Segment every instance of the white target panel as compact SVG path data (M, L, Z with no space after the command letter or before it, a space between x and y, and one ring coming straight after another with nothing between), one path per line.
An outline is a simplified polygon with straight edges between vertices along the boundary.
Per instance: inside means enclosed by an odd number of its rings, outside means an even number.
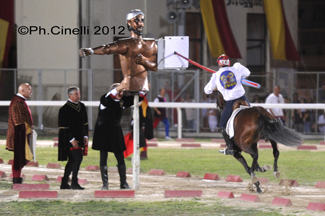
M179 56L174 54L176 52L187 58L188 58L189 54L189 37L187 36L165 36L165 38L163 39L159 39L158 42L158 69L184 69L188 67L188 61L183 58Z

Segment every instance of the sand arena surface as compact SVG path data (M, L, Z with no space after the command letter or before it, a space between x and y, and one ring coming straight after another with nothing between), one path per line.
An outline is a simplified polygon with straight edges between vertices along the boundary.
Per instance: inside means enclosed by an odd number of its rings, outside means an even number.
M128 201L140 201L145 202L175 200L191 200L194 198L165 198L164 194L166 190L202 190L202 197L195 199L199 202L209 202L214 203L216 199L221 201L226 206L232 206L241 209L253 208L260 209L267 211L279 211L283 214L304 215L324 215L324 213L306 210L307 207L310 202L321 203L325 203L325 189L317 188L314 186L300 186L296 187L284 186L280 186L274 183L264 184L260 184L263 192L261 195L251 191L250 181L236 182L226 182L224 177L219 180L203 180L203 176L193 176L189 178L180 178L175 175L169 175L157 176L146 173L140 173L140 189L135 191L135 198L115 198L114 200ZM58 191L58 198L54 199L73 202L81 202L91 200L113 200L112 198L94 198L94 192L101 189L102 185L100 171L88 171L81 169L79 173L79 179L85 179L90 183L83 185L86 189L82 191L72 190L59 190L60 183L56 181L57 177L63 175L64 168L58 169L53 169L47 168L44 164L37 167L24 167L23 172L26 178L25 183L35 183L31 181L34 174L45 175L49 178L50 190ZM7 190L2 190L0 193L0 200L3 202L16 200L14 201L36 200L34 199L25 199L19 198L19 191ZM109 190L119 190L119 176L117 172L109 173ZM288 207L272 205L272 202L275 197L290 199L293 205ZM3 182L12 182L9 178L11 171L11 165L5 163L0 165L0 171L4 171L7 175L7 177L0 179ZM261 202L251 202L239 200L242 193L256 195L260 198ZM162 148L178 148L182 144L173 142L158 142L158 146ZM225 199L217 197L218 191L229 191L233 193L235 197L234 199ZM217 148L221 144L202 143L202 147L211 148ZM128 183L131 187L133 183L133 178L132 174L127 174ZM317 145L319 151L324 151L325 147ZM273 178L272 169L269 173L269 179ZM286 147L279 145L280 151ZM46 140L41 145L47 146ZM48 143L53 146L53 141Z

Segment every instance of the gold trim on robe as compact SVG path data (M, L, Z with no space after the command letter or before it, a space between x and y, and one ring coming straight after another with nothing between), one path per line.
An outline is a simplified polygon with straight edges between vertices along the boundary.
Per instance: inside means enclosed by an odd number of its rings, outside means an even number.
M26 160L30 160L29 161L33 158L33 155L29 146L28 142L29 138L28 140L28 135L31 134L31 129L30 125L29 125L25 122L26 131L25 146L25 156Z

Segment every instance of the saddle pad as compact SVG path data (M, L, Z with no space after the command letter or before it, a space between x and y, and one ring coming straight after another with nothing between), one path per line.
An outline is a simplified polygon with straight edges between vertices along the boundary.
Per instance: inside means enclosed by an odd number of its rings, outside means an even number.
M234 135L234 130L233 126L234 120L237 114L242 110L247 108L251 108L249 106L245 106L241 105L240 107L234 110L232 114L227 123L226 128L226 132L229 136L230 140Z

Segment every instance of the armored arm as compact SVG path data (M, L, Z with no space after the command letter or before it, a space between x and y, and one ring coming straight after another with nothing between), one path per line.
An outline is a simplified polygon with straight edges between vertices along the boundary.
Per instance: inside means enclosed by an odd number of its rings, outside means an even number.
M125 43L121 43L117 41L112 43L106 44L93 48L83 48L79 50L79 56L84 58L84 57L92 55L107 55L116 53L119 54L124 54L127 52L128 48L126 44Z

